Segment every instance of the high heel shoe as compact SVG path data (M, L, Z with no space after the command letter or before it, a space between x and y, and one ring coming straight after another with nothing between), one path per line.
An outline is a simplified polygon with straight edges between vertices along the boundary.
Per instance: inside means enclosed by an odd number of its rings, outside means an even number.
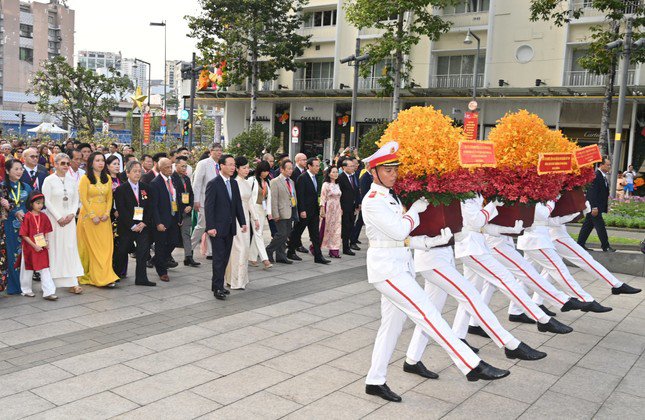
M330 250L328 255L329 255L330 258L335 258L340 259L341 257L338 250Z

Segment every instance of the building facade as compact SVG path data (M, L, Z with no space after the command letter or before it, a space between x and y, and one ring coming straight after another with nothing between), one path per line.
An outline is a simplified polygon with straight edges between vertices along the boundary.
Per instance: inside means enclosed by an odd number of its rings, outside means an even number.
M25 93L30 87L31 74L38 70L41 63L56 56L63 56L72 66L74 53L74 34L75 12L56 0L51 0L47 3L35 2L24 2L17 0L0 0L0 31L2 38L0 45L0 122L7 124L20 124L20 114L24 114L26 124L37 124L42 121L42 117L29 102L34 102L37 98L32 94Z
M78 52L78 66L93 70L103 70L107 73L105 70L113 69L117 71L121 71L122 61L122 56L120 52L119 53L99 51L90 51L84 50Z
M412 50L410 77L401 95L403 109L416 105L432 105L459 122L462 118L472 95L473 79L478 87L477 101L479 105L480 131L484 137L505 113L525 109L539 114L550 127L562 129L564 133L582 144L591 144L598 140L605 79L581 68L577 60L584 54L591 39L590 26L604 22L604 15L589 7L590 1L571 0L571 6L584 8L583 16L559 27L549 22L530 22L530 0L467 0L456 6L432 12L453 23L451 29L436 42L424 37ZM381 37L381 31L369 28L358 30L346 21L343 0L311 0L305 8L302 33L312 35L311 45L300 58L303 68L295 72L281 71L276 80L260 82L258 120L283 139L283 149L293 154L299 151L329 157L349 142L349 124L345 122L351 111L351 89L354 68L340 63L340 59L354 53L357 37L363 46ZM379 79L388 62L373 66L369 77L359 79L359 98L356 112L358 138L375 125L391 118L391 98L379 96ZM249 91L240 87L216 94L208 92L198 94L198 105L219 106L225 109L222 132L225 139L232 139L249 125ZM628 98L623 127L630 133L631 147L641 138L639 120L645 121L645 115L639 107L643 100L645 76L642 65L632 65L628 73ZM481 41L478 55L476 42L464 43L468 30L478 36ZM289 134L294 125L300 128L300 137L293 140ZM615 109L612 115L612 131L615 126ZM477 74L473 74L477 55ZM625 147L630 160L633 154Z

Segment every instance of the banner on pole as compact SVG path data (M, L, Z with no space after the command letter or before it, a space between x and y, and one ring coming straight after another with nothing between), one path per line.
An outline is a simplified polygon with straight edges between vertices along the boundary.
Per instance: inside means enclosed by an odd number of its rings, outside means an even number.
M477 140L478 134L478 112L464 112L464 131L466 135L467 140Z
M151 117L150 113L145 113L143 117L143 142L146 146L150 143L151 125Z

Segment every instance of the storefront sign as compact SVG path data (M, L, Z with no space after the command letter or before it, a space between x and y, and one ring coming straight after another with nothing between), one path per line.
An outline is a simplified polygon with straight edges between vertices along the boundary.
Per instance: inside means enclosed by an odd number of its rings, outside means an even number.
M366 118L362 121L365 123L377 123L377 124L389 122L387 118Z
M257 122L270 122L270 118L266 116L256 116L254 121ZM247 118L247 121L250 121L250 118Z
M496 165L494 143L487 141L461 141L459 144L459 162L461 166L466 168L477 167L495 167Z
M150 143L151 125L151 114L149 113L145 113L143 117L143 142L146 146Z
M577 164L579 167L591 165L597 162L602 162L602 156L599 148L596 144L578 149L575 153L575 157Z
M322 121L322 118L319 116L302 116L300 119L303 121Z
M466 112L464 115L464 123L463 125L467 140L476 140L478 132L478 112Z
M551 173L570 173L573 169L573 153L540 153L537 170L539 175Z

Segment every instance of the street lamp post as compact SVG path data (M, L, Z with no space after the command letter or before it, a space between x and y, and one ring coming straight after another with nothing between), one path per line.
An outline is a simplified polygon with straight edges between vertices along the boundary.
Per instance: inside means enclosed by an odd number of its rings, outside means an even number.
M351 115L350 128L350 147L356 147L356 135L357 137L356 127L357 94L359 79L359 69L360 63L369 59L369 54L360 55L360 38L356 38L356 47L355 54L344 58L340 60L341 65L347 63L354 66L354 71L352 93Z
M478 67L478 63L480 51L480 38L468 29L467 35L463 42L467 45L473 44L471 37L475 39L477 43L476 54L474 60L473 76L472 89L472 100L475 101L476 99L477 79Z
M150 22L150 26L156 26L164 28L164 85L163 108L163 114L166 115L167 105L166 107L167 97L167 71L168 73L167 64L167 25L165 20L161 22ZM164 132L164 140L166 139L166 135Z

